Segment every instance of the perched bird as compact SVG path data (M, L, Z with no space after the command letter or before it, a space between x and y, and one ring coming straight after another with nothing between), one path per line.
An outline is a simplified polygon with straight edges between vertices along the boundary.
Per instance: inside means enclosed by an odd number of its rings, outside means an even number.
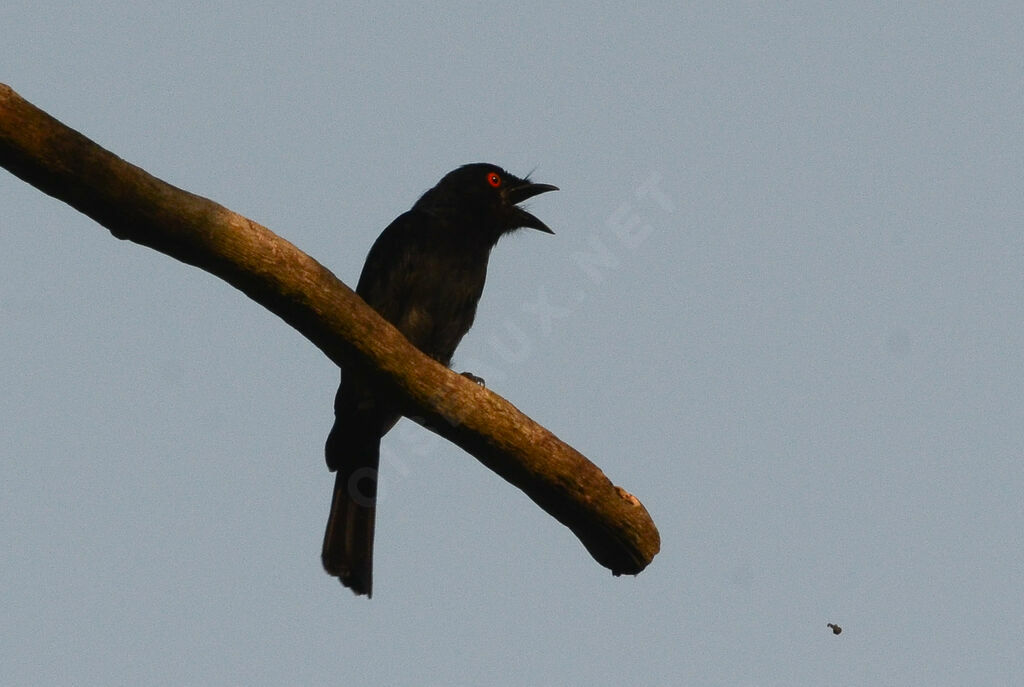
M382 232L367 256L356 291L373 308L423 352L447 367L457 346L471 326L484 285L490 250L504 234L523 227L553 233L543 222L517 204L556 187L519 178L490 163L468 164L452 171ZM372 559L380 440L400 418L358 370L344 370L335 402L335 422L327 440L325 452L328 468L337 473L333 499L322 551L324 568L357 594L372 595Z

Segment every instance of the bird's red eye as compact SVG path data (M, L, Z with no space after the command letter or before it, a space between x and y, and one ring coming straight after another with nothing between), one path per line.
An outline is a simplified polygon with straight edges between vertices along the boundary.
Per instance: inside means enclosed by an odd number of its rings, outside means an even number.
M501 183L501 178L496 172L492 172L487 175L487 181L492 187L496 188L500 187Z

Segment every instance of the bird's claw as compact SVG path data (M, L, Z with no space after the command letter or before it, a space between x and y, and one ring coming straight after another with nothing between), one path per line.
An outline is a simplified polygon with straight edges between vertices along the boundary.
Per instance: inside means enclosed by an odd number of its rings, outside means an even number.
M481 377L475 375L469 372L462 372L461 375L482 387L486 387L485 380Z

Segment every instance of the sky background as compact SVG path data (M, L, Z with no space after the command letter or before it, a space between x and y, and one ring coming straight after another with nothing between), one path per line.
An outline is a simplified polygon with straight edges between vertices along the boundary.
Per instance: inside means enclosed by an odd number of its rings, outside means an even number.
M661 531L662 551L639 577L613 578L559 523L459 449L405 420L384 441L373 600L357 598L322 571L318 555L333 482L322 460L338 369L303 337L217 278L112 235L79 213L0 170L0 681L5 685L244 685L319 684L516 685L1008 685L1024 676L1024 505L1024 193L1024 7L1022 3L667 3L627 9L620 4L480 3L433 5L15 2L0 7L0 79L43 110L162 179L215 200L284 236L353 285L375 236L452 167L485 160L562 188L528 204L557 234L522 231L497 245L476 323L453 361L586 455L645 504ZM538 302L558 308L556 319L538 318Z

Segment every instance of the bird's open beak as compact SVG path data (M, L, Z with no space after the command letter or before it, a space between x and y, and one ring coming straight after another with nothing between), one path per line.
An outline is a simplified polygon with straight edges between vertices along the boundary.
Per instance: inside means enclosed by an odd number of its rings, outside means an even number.
M558 187L548 184L525 182L524 184L510 188L506 192L506 196L510 204L514 206L532 197L542 193L558 190ZM533 228L551 234L555 234L547 225L530 213L518 207L513 207L518 226Z

